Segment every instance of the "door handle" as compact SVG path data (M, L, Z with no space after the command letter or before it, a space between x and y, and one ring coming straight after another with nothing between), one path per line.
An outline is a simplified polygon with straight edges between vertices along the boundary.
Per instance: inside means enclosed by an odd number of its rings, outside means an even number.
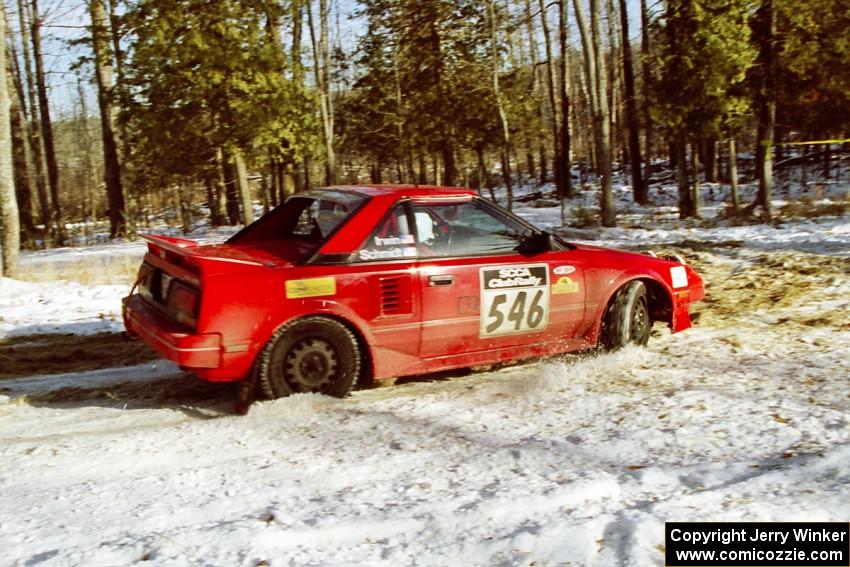
M444 286L451 285L455 278L451 275L433 275L429 277L429 286L433 287L438 286Z

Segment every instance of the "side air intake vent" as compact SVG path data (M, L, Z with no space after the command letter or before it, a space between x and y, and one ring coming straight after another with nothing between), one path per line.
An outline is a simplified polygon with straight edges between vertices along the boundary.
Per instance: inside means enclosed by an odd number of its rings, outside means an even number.
M380 309L380 315L387 316L408 314L412 314L412 299L410 275L396 275L379 277Z

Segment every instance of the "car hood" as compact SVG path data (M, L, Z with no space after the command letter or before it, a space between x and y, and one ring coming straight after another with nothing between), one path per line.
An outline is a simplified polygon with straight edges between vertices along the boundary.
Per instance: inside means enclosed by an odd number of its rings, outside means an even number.
M608 254L615 253L630 257L635 259L639 258L643 260L654 259L666 263L679 263L678 260L659 256L655 256L649 253L645 253L630 251L614 248L583 244L569 243L577 249L592 253L603 253Z

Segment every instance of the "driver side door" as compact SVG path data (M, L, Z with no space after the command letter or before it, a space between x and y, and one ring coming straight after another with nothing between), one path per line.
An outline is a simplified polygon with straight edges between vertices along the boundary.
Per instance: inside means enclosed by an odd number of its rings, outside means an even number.
M515 252L519 242L531 232L529 227L476 198L458 202L436 201L415 202L412 206L420 246L418 270L422 304L422 331L419 357L428 359L457 356L475 352L505 350L505 359L517 352L572 337L580 326L584 315L584 291L583 272L565 256L570 251L551 251L528 257ZM570 276L559 275L569 271Z

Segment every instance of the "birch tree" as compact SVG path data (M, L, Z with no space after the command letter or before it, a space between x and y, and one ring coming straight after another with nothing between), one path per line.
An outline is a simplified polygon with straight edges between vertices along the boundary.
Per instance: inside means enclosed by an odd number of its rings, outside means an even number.
M42 24L37 0L31 0L29 6L30 26L29 33L35 66L35 79L41 125L41 132L44 145L44 151L47 169L47 176L52 204L52 226L58 244L63 245L66 239L66 233L60 197L60 179L55 147L54 136L50 111L41 42L41 30Z
M614 202L611 176L610 113L608 106L605 65L601 50L601 38L598 0L590 0L590 29L584 14L583 0L573 0L584 56L584 66L593 120L593 128L598 180L600 185L600 216L602 225L608 227L616 226L616 211Z
M328 0L319 0L319 37L317 42L316 27L313 16L313 9L308 1L307 7L308 23L314 62L314 75L319 97L319 103L321 116L325 155L325 184L330 185L336 184L336 160L334 146L334 106L332 94L328 24Z
M10 119L10 103L6 67L6 24L5 5L0 2L0 63L0 243L2 250L0 257L0 276L17 277L18 259L20 244L20 231L17 200L15 192Z
M502 129L502 171L507 193L507 207L510 212L513 206L513 193L510 162L511 144L511 134L499 79L500 65L500 59L498 50L495 0L489 0L488 6L489 10L491 51L492 55L492 77L493 91Z

